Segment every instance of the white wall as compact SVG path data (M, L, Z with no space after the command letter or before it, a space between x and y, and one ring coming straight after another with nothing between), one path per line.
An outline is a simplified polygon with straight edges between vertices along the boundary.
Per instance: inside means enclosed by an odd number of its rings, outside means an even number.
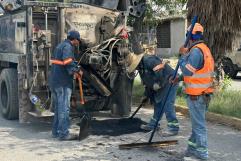
M186 31L186 20L182 19L177 19L173 21L171 21L171 55L177 54L179 52L179 48L184 44Z
M170 28L171 32L171 48L157 48L155 53L161 57L171 57L176 55L174 54L178 54L179 50L180 47L184 44L186 31L187 26L185 25L187 24L185 19L173 19L175 20L171 20Z

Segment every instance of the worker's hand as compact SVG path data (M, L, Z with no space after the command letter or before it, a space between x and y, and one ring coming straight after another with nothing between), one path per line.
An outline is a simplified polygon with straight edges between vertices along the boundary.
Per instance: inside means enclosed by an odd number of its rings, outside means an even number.
M80 77L80 75L79 74L75 72L74 75L74 79L76 79Z
M163 69L167 63L170 63L170 61L163 61L162 63L158 65L153 68L153 71L158 71Z
M81 78L83 74L83 72L84 71L80 70L79 71L74 73L74 78L76 79L77 78Z
M141 101L141 103L147 103L149 99L147 96L144 96Z
M82 78L83 74L83 71L81 70L80 69L78 73Z
M164 68L165 64L166 63L162 63L158 65L153 68L153 71L158 71Z
M173 80L173 76L172 75L169 79L169 83L175 84L179 83L179 76L176 76Z
M188 53L188 51L189 49L184 47L183 45L181 48L180 46L179 53L183 55L187 53Z

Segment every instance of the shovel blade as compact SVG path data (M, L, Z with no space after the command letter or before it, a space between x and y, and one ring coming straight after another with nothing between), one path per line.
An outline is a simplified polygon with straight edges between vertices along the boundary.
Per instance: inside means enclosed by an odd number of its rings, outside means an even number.
M79 132L79 141L82 140L88 136L89 132L90 122L91 120L89 115L85 113L80 119L79 126L80 127Z

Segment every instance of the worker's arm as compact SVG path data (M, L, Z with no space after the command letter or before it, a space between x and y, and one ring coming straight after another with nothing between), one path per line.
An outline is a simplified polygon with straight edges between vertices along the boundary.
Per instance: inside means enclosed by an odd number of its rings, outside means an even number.
M163 63L162 62L157 56L145 56L144 58L143 56L144 65L145 63L145 68L147 68L149 70L154 72L155 73L155 77L158 78L163 78L163 70L161 69L154 71L153 69Z
M199 48L194 48L186 55L184 55L180 58L179 63L181 69L184 76L192 76L194 72L195 73L198 69L199 70L203 67L204 61L203 55Z
M69 74L72 75L77 72L79 72L80 69L78 67L75 61L74 53L73 51L73 47L71 45L67 45L63 47L63 58L62 58L67 71L68 71Z

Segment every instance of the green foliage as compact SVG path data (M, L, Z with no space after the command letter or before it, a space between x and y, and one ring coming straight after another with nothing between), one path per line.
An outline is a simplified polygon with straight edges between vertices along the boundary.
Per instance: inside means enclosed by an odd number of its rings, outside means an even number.
M132 94L132 98L134 103L140 102L142 97L144 96L144 89L145 91L143 84L142 84L140 79L138 76L134 81L133 89Z
M179 105L186 106L186 95L183 91L183 87L181 83L180 84L177 90L177 95L176 93L177 96L175 102L175 103Z
M157 17L178 14L182 13L187 2L187 0L150 0L148 4L147 2L147 9L145 13L145 22L146 22L150 25L155 25Z
M232 79L228 76L226 75L225 74L224 78L221 83L220 90L222 92L226 90L227 90L227 88L231 86Z
M177 95L175 102L175 104L183 106L187 106L186 99L184 96L179 96Z
M178 10L184 9L183 8L187 2L187 0L150 0L154 2L155 2L156 5L161 6L168 11L172 13Z

